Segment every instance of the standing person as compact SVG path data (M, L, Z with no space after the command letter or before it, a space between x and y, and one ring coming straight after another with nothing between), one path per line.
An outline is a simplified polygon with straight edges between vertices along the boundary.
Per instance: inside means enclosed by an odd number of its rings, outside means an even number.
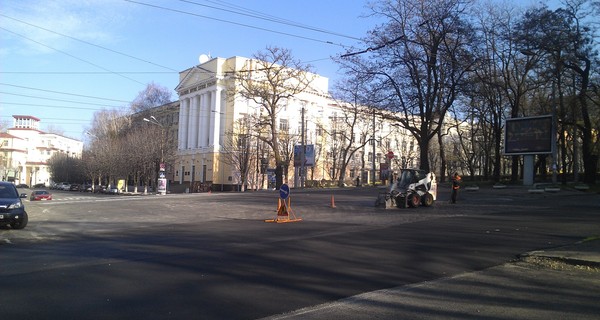
M457 172L455 172L452 177L452 184L451 203L453 204L457 203L456 202L457 197L459 188L460 188L461 177L459 176Z

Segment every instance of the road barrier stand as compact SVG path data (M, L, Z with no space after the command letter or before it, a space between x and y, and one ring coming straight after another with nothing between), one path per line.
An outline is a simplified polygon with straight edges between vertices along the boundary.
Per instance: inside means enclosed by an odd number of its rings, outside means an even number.
M280 196L278 200L277 216L273 219L268 219L264 222L284 223L291 222L298 222L303 220L301 218L297 218L293 211L291 207L291 197L289 196L290 192L289 186L287 184L283 184L280 188Z

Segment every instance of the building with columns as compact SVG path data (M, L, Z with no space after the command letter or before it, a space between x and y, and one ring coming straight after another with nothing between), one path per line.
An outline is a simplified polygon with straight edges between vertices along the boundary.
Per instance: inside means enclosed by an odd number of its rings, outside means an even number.
M56 153L62 153L72 157L81 157L84 142L57 134L44 132L39 129L41 120L36 117L28 115L13 115L13 127L0 134L0 172L2 180L12 181L18 184L27 184L31 186L38 184L43 184L48 185L52 182L47 164L48 160Z
M261 119L263 110L252 101L233 94L233 74L243 71L250 59L238 56L229 58L210 58L201 60L200 64L180 72L180 81L176 89L180 103L177 140L178 157L172 165L175 171L173 184L186 185L194 191L210 186L214 190L237 190L241 174L225 159L226 144L236 125L245 118ZM329 96L329 79L312 73L313 81L308 89L285 102L277 116L278 130L290 137L291 148L301 143L314 146L316 163L306 170L306 179L313 181L333 180L337 151L335 147L336 136L341 134L343 117L347 111ZM355 132L357 141L371 139L373 143L365 143L361 151L355 153L347 171L346 179L353 184L357 177L362 183L370 183L379 178L381 169L389 167L415 164L417 150L409 134L380 118L376 120L374 115L362 119L361 128ZM268 174L274 166L270 150L257 139L252 151L255 159L251 173L250 188L262 189L268 186ZM299 169L294 169L292 158L284 182L297 186ZM253 136L260 135L260 127L251 128ZM397 157L385 159L392 149ZM261 162L265 162L266 172L260 168Z

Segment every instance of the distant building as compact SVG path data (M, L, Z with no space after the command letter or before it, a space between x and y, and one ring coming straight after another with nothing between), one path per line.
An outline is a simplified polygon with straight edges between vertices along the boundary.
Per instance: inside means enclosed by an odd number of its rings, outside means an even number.
M48 185L52 182L49 170L47 164L49 159L56 153L63 153L70 157L75 157L80 158L83 148L83 142L57 134L44 132L39 129L41 120L36 117L28 115L13 115L13 127L0 134L0 179L7 181L11 181L17 184L26 184L30 185L43 184Z

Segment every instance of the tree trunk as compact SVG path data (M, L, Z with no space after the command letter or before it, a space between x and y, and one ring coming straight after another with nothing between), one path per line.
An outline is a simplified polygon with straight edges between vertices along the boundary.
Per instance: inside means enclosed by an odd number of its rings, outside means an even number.
M446 167L447 163L446 162L446 158L443 140L443 137L441 133L443 131L439 130L437 135L438 139L439 149L440 147L440 158L441 160L439 177L440 181L438 182L445 182L446 178Z
M280 163L278 163L276 167L275 173L276 177L276 182L275 187L278 191L283 183L283 165Z

